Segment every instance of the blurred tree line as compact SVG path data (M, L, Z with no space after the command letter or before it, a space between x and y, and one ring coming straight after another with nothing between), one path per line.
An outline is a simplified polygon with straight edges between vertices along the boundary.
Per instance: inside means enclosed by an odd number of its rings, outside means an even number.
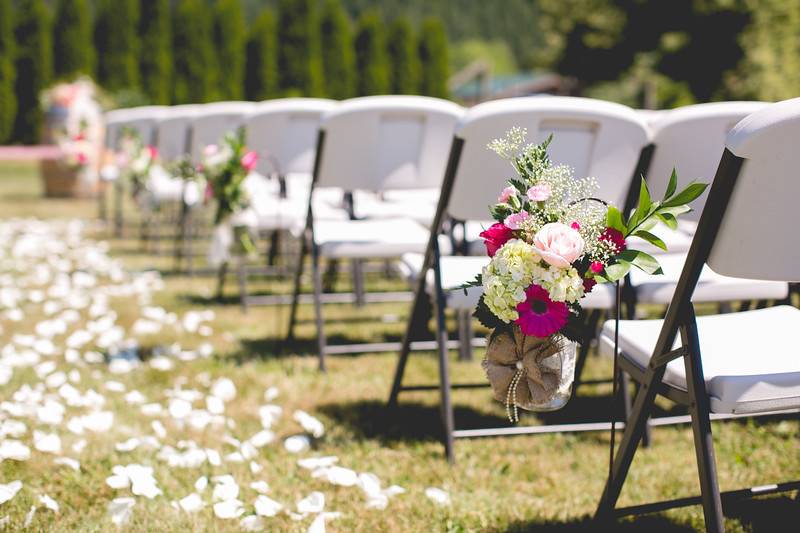
M635 106L661 108L719 99L776 100L800 95L800 0L0 0L0 141L36 142L41 120L37 94L54 81L87 73L113 94L119 105L201 102L223 99L260 99L296 95L339 98L382 93L415 93L446 97L448 73L478 59L489 59L496 74L535 69L555 72L572 79L580 94L613 100Z
M444 24L434 16L411 20L401 13L389 20L378 11L369 8L354 18L339 0L278 0L253 10L240 0L0 0L0 142L37 143L43 117L38 98L41 91L56 81L84 75L92 77L122 105L199 103L220 100L258 100L287 96L314 96L340 99L363 95L401 93L447 97L448 41Z

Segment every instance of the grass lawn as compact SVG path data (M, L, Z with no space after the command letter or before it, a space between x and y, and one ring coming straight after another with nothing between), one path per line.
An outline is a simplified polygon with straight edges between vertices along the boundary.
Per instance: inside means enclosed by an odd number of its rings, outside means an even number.
M297 342L283 344L289 307L255 307L243 314L235 298L235 282L228 283L228 300L213 302L214 278L168 274L152 303L182 317L189 310L214 310L213 333L207 337L166 328L160 334L139 337L144 348L178 343L187 350L209 341L215 349L211 358L176 363L169 372L143 365L127 374L111 375L104 363L76 367L57 354L58 369L78 369L82 378L76 386L82 393L91 388L106 397L105 408L114 413L114 424L107 432L78 436L61 426L52 429L62 437L63 455L80 460L79 472L54 464L54 455L33 450L32 434L39 426L34 418L23 420L29 428L19 439L32 448L28 461L5 460L0 463L0 484L20 479L24 486L14 498L0 506L1 529L20 530L32 505L40 507L29 524L34 531L113 531L107 508L113 498L131 495L128 489L113 489L105 483L113 466L137 463L152 466L163 495L150 499L138 496L129 522L121 529L133 531L240 531L239 520L219 520L211 509L211 486L201 495L207 505L197 513L189 514L169 504L192 493L198 477L231 474L241 488L239 497L250 515L257 492L248 485L262 479L270 485L269 497L290 508L315 490L325 494L325 510L342 513L327 523L328 531L595 531L590 519L605 483L609 437L606 433L569 434L456 441L456 465L447 465L440 442L437 397L434 393L407 393L396 413L384 409L397 357L393 354L330 357L328 374L319 374L313 352L315 331L311 306L301 306ZM277 387L284 416L272 427L278 437L253 459L263 470L254 474L247 461L187 468L170 467L153 449L117 450L115 444L153 433L150 419L104 384L107 380L122 382L126 391L139 390L149 401L168 406L168 390L179 386L208 394L209 384L224 376L236 384L237 396L226 404L227 429L209 427L200 431L178 425L169 415L161 419L167 431L160 444L173 446L186 439L226 455L236 450L223 439L227 435L243 441L261 429L258 411L268 387ZM713 424L720 484L724 490L800 478L797 416ZM699 489L689 426L655 428L651 448L638 451L619 504L627 505L697 494ZM43 200L36 166L21 163L0 165L0 217L79 218L93 220L98 210L95 201ZM349 305L326 305L328 334L335 342L397 340L402 333L409 304L379 304L357 309ZM337 455L340 467L377 474L384 486L399 485L407 491L391 498L385 510L368 509L360 488L335 486L296 465L300 457ZM726 509L728 531L797 531L800 515L796 493L758 500ZM493 401L487 388L455 392L457 425L465 428L507 424L503 406ZM90 237L109 241L112 255L132 271L154 268L170 271L172 257L142 254L133 227L129 238L110 239L107 230L90 228ZM584 387L564 411L548 415L547 421L605 420L611 409L610 386ZM693 531L704 527L700 506L620 522L621 531ZM303 431L291 415L300 408L321 420L327 430L308 453L292 454L283 449L283 438ZM11 322L0 316L0 349L16 334L30 334L45 314L35 305L21 322ZM432 353L412 356L406 382L434 382L437 373ZM0 402L9 400L20 387L43 382L32 367L20 367L0 390ZM132 297L114 297L110 302L120 325L128 328L139 318L140 306ZM286 512L263 520L267 531L306 531L313 518L294 521ZM454 381L483 381L479 351L474 362L451 362ZM610 375L611 361L591 356L586 377L600 378ZM257 292L288 292L289 281L263 280L252 285ZM448 491L451 505L438 505L424 494L430 486ZM368 278L368 287L404 289L403 281ZM45 493L61 504L58 514L43 509L38 498ZM84 437L88 445L78 454L70 446ZM86 410L68 406L65 420ZM539 423L535 416L526 416L522 422ZM348 289L344 276L335 288ZM681 413L665 402L664 411Z

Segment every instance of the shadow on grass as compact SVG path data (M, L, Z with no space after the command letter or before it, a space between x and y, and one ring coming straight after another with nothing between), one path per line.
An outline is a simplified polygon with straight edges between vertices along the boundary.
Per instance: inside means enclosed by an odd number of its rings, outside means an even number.
M564 533L633 532L662 533L674 533L693 532L697 530L691 526L675 523L666 517L649 515L623 521L602 523L596 522L589 517L568 522L514 522L506 529L496 531L502 531L506 533L541 532Z
M330 403L321 405L318 409L327 416L344 425L359 438L379 440L384 443L397 442L443 440L442 425L437 405L406 402L401 402L397 407L389 408L385 402L373 400L342 403ZM510 424L504 418L478 411L469 407L461 406L455 408L455 417L458 427L506 427Z
M240 342L242 349L232 357L240 363L248 361L262 361L277 358L296 356L318 356L318 347L316 338L297 338L289 341L282 335L278 337L270 336L258 339L242 339ZM380 337L367 340L361 337L339 334L332 334L327 337L327 345L333 347L340 345L358 345L366 342L373 343L398 343L402 340L400 336L386 333ZM338 354L330 357L357 357L363 353L354 353L352 354ZM397 352L387 352L386 355L391 357L395 356Z
M787 495L737 501L734 505L725 506L724 511L727 522L737 523L744 531L779 533L797 532L800 521L800 502ZM517 522L500 531L507 533L519 533L532 531L541 532L564 533L602 532L611 531L617 532L678 533L696 531L695 527L682 523L677 523L669 516L662 514L653 514L626 518L615 522L597 523L589 517L569 522Z

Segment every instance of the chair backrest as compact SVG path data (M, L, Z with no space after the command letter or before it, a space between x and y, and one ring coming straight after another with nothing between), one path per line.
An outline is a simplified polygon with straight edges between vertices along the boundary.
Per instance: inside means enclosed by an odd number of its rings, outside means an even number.
M537 96L493 101L477 105L469 110L460 123L456 135L464 142L447 211L450 216L462 220L485 220L488 216L488 206L495 203L499 192L514 173L509 163L490 151L486 146L494 139L502 137L514 126L527 128L529 142L541 142L553 133L553 139L549 152L553 163L572 166L578 178L593 176L599 181L601 198L620 207L624 205L642 150L649 142L649 129L633 109L617 104L593 99L552 96Z
M167 109L162 118L156 125L155 144L158 149L160 158L164 161L174 161L188 152L189 132L199 105L188 104L173 106Z
M680 184L686 184L693 180L710 182L715 174L728 132L743 118L768 104L760 102L719 102L693 105L675 109L664 113L652 125L652 141L655 147L650 164L645 177L652 192L657 195L665 190L673 168L676 169ZM693 202L693 212L686 215L687 219L698 220L706 199L706 193Z
M252 102L216 102L199 106L192 124L190 136L190 152L193 159L199 161L202 151L207 145L219 143L227 133L235 130L244 124L247 117L255 108L256 104Z
M377 192L394 189L440 188L456 124L465 111L461 106L445 100L419 96L372 96L343 101L323 117L321 129L325 136L314 186L337 187L347 190L365 190Z
M265 175L276 173L283 176L294 173L312 174L318 132L323 114L335 108L337 104L335 100L307 98L287 98L262 102L256 105L255 109L248 117L245 123L248 148L256 151L259 155L257 171Z
M797 246L798 202L800 194L800 150L797 143L800 138L800 97L766 106L739 122L727 136L726 145L728 151L743 160L740 171L717 176L708 200L707 211L712 209L712 197L722 192L729 183L717 185L716 181L723 178L732 183L733 190L726 208L721 208L719 213L704 213L701 225L708 219L719 226L707 263L716 272L728 276L794 282L800 281L800 246Z
M141 107L126 108L110 111L105 114L106 130L106 146L111 149L116 149L118 145L123 128L130 128L136 131L144 143L149 144L153 142L155 125L158 121L169 108L166 106L139 106Z

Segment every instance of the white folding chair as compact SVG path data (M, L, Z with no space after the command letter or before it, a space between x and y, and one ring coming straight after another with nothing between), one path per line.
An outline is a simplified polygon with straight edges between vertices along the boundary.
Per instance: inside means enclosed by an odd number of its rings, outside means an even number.
M718 155L723 151L727 134L741 119L769 105L761 102L720 102L688 106L669 111L652 124L653 153L645 176L651 191L657 193L665 189L674 167L680 180L709 181L715 173ZM699 279L693 298L694 303L718 303L725 307L731 301L781 300L787 297L789 288L786 283L721 276L705 266ZM663 275L653 276L637 270L631 272L629 280L633 290L628 293L634 300L628 304L667 305L671 300L687 255L683 249L670 247L670 253L658 251L654 254L662 265ZM681 221L683 238L689 243L706 200L706 193L692 203L694 211L686 214L687 222ZM640 248L641 240L635 245Z
M665 318L653 321L622 321L619 325L620 367L641 384L596 514L598 520L702 503L707 531L724 532L722 504L746 497L800 488L798 481L735 491L719 492L710 419L721 416L761 414L800 408L800 354L797 349L800 326L800 310L787 306L696 318L692 297L706 263L721 275L786 282L800 280L800 248L794 245L797 241L797 199L800 195L800 183L797 179L800 155L796 145L800 134L800 98L771 105L746 117L730 132L689 253ZM689 408L702 496L616 509L617 501L658 394ZM605 352L613 352L614 323L606 323L603 335Z
M287 98L265 101L257 104L244 123L248 147L259 154L258 165L245 185L251 186L252 208L258 219L257 231L271 233L270 247L267 257L267 268L274 267L279 246L281 232L291 231L299 235L304 228L318 133L323 115L336 107L338 103L332 100L311 98ZM247 292L247 274L242 257L238 270L241 304L244 310L249 305L259 303L259 297L250 297ZM337 216L344 219L344 212L339 212ZM259 179L250 179L257 174Z
M448 152L456 123L463 113L463 108L451 102L433 98L413 96L374 96L343 101L323 118L317 147L314 173L300 260L297 267L288 338L293 338L304 256L309 250L311 254L312 275L320 368L325 370L326 341L322 311L321 292L320 258L354 260L354 266L366 258L387 259L398 258L404 253L424 250L428 240L428 230L410 218L396 218L357 220L317 220L313 211L313 198L318 187L337 187L346 191L366 191L377 193L392 190L439 188L444 173Z
M140 107L125 108L109 111L104 116L106 122L105 143L107 149L115 151L119 148L119 144L123 130L127 128L134 130L145 144L152 144L154 137L155 125L168 108L167 106L138 106ZM124 190L124 185L117 177L118 171L110 173L104 172L105 177L114 183L114 237L122 237L124 222L123 204ZM101 194L102 200L105 201L105 195ZM105 210L105 206L101 206L101 210Z
M188 152L193 162L197 163L201 161L202 153L207 145L221 143L226 134L232 132L243 126L247 118L255 109L256 104L252 102L236 101L225 101L199 105L195 111L189 133ZM182 258L186 263L186 270L191 276L194 272L193 263L194 254L193 243L196 235L198 223L196 214L185 205L184 214L181 218L180 231L182 236L178 241L175 252L176 268L179 268ZM220 276L225 276L225 270L220 270Z
M449 346L444 313L446 307L454 309L459 317L461 347L471 342L470 316L481 294L480 288L474 287L465 293L455 288L474 278L488 262L487 258L443 256L436 238L446 220L474 221L486 218L487 206L496 203L496 198L509 176L508 163L489 151L486 145L516 126L527 128L530 142L540 142L553 135L549 151L553 162L573 166L576 177L594 176L598 181L602 198L619 206L625 206L634 177L640 173L649 138L646 126L633 110L622 105L591 99L563 97L530 97L494 101L477 105L467 112L457 129L436 213L424 255L405 255L404 265L416 282L415 298L399 358L389 402L390 406L396 405L399 393L405 390L440 390L442 405L446 455L451 462L454 458L453 443L455 438L531 433L609 429L610 423L579 424L555 428L545 426L472 430L456 430L449 389L462 387L449 382L447 351ZM412 344L423 338L427 330L427 313L425 307L430 296L435 302L439 359L439 384L403 386L402 380ZM588 328L593 331L601 310L611 309L616 303L610 286L598 285L581 303L593 312ZM588 348L589 336L583 344L579 360L581 365Z

